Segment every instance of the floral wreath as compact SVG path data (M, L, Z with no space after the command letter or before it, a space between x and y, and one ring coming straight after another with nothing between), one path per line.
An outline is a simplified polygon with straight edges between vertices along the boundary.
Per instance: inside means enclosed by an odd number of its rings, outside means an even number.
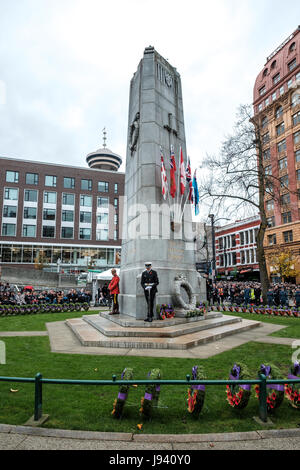
M251 384L245 384L241 385L239 384L233 385L227 385L226 388L227 397L227 401L231 407L237 409L241 409L245 408L248 404L251 394ZM230 372L229 380L247 380L251 378L250 374L247 368L244 364L240 363L234 365Z
M285 387L285 395L289 402L292 407L296 409L300 410L300 384L286 384ZM288 379L298 379L300 375L300 366L299 362L295 362L290 368Z
M121 385L119 389L119 391L117 399L115 399L113 407L112 415L116 418L121 418L123 411L127 398L129 390L130 385ZM122 374L121 375L121 380L132 380L133 376L133 369L129 368L125 368Z
M270 390L267 394L267 412L271 412L280 406L284 398L284 385L278 384L268 384L266 388ZM279 380L284 378L279 369L275 366L271 364L267 366L262 364L259 371L259 374L264 374L268 379L272 379ZM260 393L260 389L259 384L255 386L256 397L259 398Z
M141 405L140 412L144 417L148 419L152 417L153 406L157 405L159 399L160 391L160 385L150 384L146 386L144 397L141 400ZM160 369L152 369L148 374L149 380L161 380L161 373Z
M172 306L170 305L162 304L159 311L159 317L161 320L165 320L167 318L169 319L174 318L175 314L175 312Z
M192 385L188 390L188 411L193 417L198 417L202 409L204 404L205 394L205 385L198 384L200 385ZM192 380L204 380L206 379L203 368L204 367L194 366L192 370Z

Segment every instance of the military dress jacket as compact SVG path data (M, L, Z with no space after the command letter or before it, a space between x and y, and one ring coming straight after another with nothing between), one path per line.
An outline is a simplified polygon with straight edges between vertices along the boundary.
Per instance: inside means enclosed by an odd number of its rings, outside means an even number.
M153 294L155 292L156 294L157 290L157 286L159 283L158 276L156 271L152 270L148 271L147 270L143 271L141 278L141 284L144 290L146 286L146 284L153 284L152 290Z

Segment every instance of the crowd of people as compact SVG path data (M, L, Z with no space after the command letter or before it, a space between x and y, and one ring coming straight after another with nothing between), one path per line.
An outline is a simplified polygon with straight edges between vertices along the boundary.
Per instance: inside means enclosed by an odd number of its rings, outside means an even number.
M251 305L249 304L259 305L263 304L262 291L260 282L232 282L222 281L212 284L208 284L207 289L207 298L210 304L222 304L225 302L240 305ZM285 307L292 306L300 307L300 286L298 285L286 283L280 284L272 284L268 290L267 295L267 302L269 306L281 306Z
M51 289L49 290L36 291L30 286L16 290L16 288L8 283L0 283L0 304L5 304L15 305L48 303L50 304L57 303L59 304L68 302L69 303L90 303L91 299L91 292L83 288L79 290L73 289L69 289L68 291Z

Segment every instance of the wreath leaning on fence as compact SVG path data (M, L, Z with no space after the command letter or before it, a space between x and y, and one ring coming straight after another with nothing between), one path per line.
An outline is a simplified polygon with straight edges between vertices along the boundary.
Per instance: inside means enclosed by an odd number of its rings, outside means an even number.
M251 394L251 385L246 384L242 385L238 384L234 385L226 385L227 400L230 406L236 409L241 409L245 408L248 404ZM251 376L246 365L239 363L234 365L230 372L229 379L238 381L239 380L250 380Z
M267 396L267 411L269 412L274 410L280 406L284 398L284 385L278 384L268 384L267 387L268 391ZM262 364L259 371L259 374L264 374L268 380L272 379L276 380L280 380L284 378L281 372L276 366L272 364L266 365ZM260 389L259 385L256 385L255 388L257 398L259 398L260 393Z
M146 418L151 418L153 410L153 406L157 406L159 398L160 392L160 385L150 384L146 386L144 397L141 400L141 406L140 411L142 415ZM160 369L152 369L148 374L148 380L161 380L161 373Z
M121 418L123 411L127 398L129 390L130 385L121 385L119 389L118 397L117 398L114 402L112 414L115 418ZM125 368L121 376L121 380L132 380L133 378L133 369L129 368Z
M290 405L294 408L300 410L300 383L295 383L297 384L286 384L285 387L285 395L288 400ZM288 379L299 379L300 375L300 366L299 362L295 362L290 368L289 372Z
M204 403L205 395L205 385L198 384L200 385L192 385L188 390L188 411L193 417L198 417L202 409ZM202 366L194 366L192 370L192 380L204 380L206 379L203 368Z

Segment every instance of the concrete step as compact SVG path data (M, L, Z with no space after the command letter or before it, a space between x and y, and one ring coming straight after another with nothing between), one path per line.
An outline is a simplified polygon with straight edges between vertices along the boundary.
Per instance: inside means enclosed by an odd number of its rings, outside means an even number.
M141 321L137 321L135 327L123 327L107 318L97 315L88 315L81 318L106 336L113 337L145 337L158 338L169 337L171 338L181 336L216 327L224 326L230 324L243 321L241 318L237 317L218 315L217 317L213 316L206 318L203 317L197 321L188 321L176 323L174 322L160 321L149 323ZM164 323L164 327L160 327L161 323ZM150 326L146 328L144 326L145 324Z
M114 348L147 349L168 349L183 350L195 347L208 342L215 341L227 336L247 331L247 330L258 327L260 322L241 319L237 322L195 332L175 337L135 337L119 336L109 337L105 335L81 318L65 320L67 324L79 340L82 345L87 346Z

